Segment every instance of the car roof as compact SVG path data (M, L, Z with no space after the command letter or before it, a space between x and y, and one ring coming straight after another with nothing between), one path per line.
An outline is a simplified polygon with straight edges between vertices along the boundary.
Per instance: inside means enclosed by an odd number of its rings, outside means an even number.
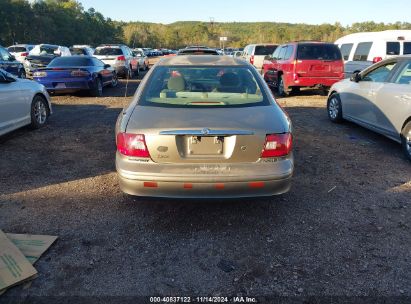
M165 58L161 59L158 64L161 66L186 65L209 66L247 66L247 63L245 61L226 56L204 55L186 55L184 56L177 56Z

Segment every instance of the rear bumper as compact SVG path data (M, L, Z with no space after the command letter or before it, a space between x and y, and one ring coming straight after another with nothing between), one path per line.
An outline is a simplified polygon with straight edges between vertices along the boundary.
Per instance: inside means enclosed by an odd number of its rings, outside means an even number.
M93 81L89 79L50 79L34 78L37 82L43 85L44 85L47 90L47 91L60 92L68 91L83 90L88 90L92 89L93 85Z
M149 164L136 165L140 169L132 172L121 169L124 160L121 156L117 156L116 164L119 180L121 190L127 194L139 196L179 198L227 198L250 197L280 195L289 191L291 187L292 176L294 167L292 156L284 160L281 160L275 163L262 163L235 165L226 165L231 168L222 170L218 173L209 174L199 173L189 173L194 171L202 165L188 164L183 165ZM152 170L148 169L154 166L156 168Z
M344 77L333 78L329 77L300 77L296 80L294 80L289 83L287 83L288 87L308 87L321 86L330 87L334 84L344 79Z

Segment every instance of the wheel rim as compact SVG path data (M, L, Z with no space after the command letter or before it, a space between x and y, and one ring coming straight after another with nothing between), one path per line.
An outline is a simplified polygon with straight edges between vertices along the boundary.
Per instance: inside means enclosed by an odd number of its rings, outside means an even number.
M39 124L43 124L46 122L47 116L47 110L45 104L41 101L39 100L35 102L34 107L34 115L37 123Z
M279 87L279 93L281 96L284 92L284 85L283 80L284 79L280 78Z
M97 87L98 85L98 91L101 96L103 90L101 80L98 80Z
M328 110L329 114L332 119L336 119L338 117L339 113L339 100L338 102L337 98L334 97L330 99Z
M118 81L117 75L115 74L114 73L112 80L112 86L116 86Z

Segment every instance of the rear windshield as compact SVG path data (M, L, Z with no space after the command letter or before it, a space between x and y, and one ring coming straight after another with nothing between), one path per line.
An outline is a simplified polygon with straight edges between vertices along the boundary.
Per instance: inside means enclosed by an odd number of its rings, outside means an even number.
M218 52L214 50L198 49L186 49L188 50L183 50L179 51L178 55L219 55L219 53Z
M14 52L18 53L23 52L27 52L26 48L24 47L9 47L8 50L10 52Z
M86 49L82 48L70 48L70 51L72 55L87 55Z
M273 54L277 47L277 45L258 45L255 47L255 51L254 55L264 55L264 56Z
M48 67L72 67L89 66L93 66L93 64L89 58L76 57L72 57L68 56L69 57L58 57L54 59L49 63Z
M95 55L123 55L123 53L121 49L119 48L97 48L94 54Z
M29 54L32 55L51 55L56 56L55 51L59 50L57 46L49 46L41 45L43 46L37 45L31 50Z
M195 107L245 107L266 105L270 104L267 98L262 91L256 72L247 67L242 67L192 66L188 67L176 66L158 66L149 79L139 104L146 106L171 107L180 107L184 108Z
M297 54L297 59L302 60L341 60L342 58L340 50L337 45L331 44L327 44L316 43L312 44L302 44L298 45Z

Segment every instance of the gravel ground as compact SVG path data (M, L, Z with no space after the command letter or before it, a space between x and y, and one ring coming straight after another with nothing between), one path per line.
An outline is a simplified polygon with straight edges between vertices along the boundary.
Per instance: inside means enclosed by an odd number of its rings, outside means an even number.
M325 110L326 99L312 91L303 91L300 96L279 99L291 117L295 130L295 156L296 168L292 191L285 195L269 198L230 200L171 200L127 197L119 190L114 163L114 123L121 109L129 103L139 81L133 80L126 95L124 80L117 89L106 89L104 98L92 98L84 96L53 96L54 113L48 126L38 131L22 129L0 138L0 228L6 232L56 235L60 238L36 264L39 276L27 290L19 286L8 291L0 300L12 302L38 296L148 296L161 295L178 296L235 295L307 297L342 296L411 297L411 165L403 158L399 144L350 123L336 125L329 122Z

